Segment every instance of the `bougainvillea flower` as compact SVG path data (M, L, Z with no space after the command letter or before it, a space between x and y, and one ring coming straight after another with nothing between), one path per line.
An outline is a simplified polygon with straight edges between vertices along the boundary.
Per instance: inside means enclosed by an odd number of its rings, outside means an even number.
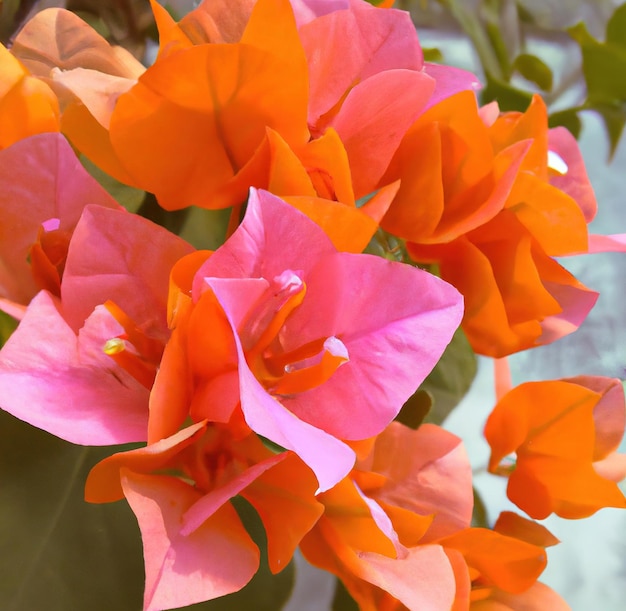
M492 530L505 537L499 539L500 543L505 542L526 552L526 558L520 558L521 562L515 562L506 568L527 574L527 579L523 586L533 583L530 587L521 592L507 591L497 586L493 581L489 582L474 572L469 608L473 611L512 611L523 609L530 611L541 611L548 608L565 611L570 608L561 597L552 590L540 582L533 582L532 576L537 574L544 563L543 555L538 548L546 548L560 542L542 525L511 512L501 512ZM518 547L515 540L531 544L535 549L526 546ZM507 558L511 559L511 549L506 549L505 553ZM500 572L502 567L495 566L496 572Z
M612 459L624 432L625 415L624 392L620 380L595 377L580 377L567 380L526 383L514 388L500 400L489 417L485 427L485 435L491 447L490 472L509 476L507 494L511 500L533 518L542 519L553 513L568 518L581 518L592 514L603 507L626 507L626 500L614 480L624 478L624 462ZM512 464L506 461L513 452L516 456Z
M238 0L234 2L226 0L204 0L196 7L185 15L179 22L175 22L167 10L154 0L150 1L159 33L159 56L166 55L182 48L208 43L235 43L240 41L250 17L253 8L257 0Z
M471 470L458 438L433 426L415 432L394 422L377 438L370 454L362 459L348 477L318 498L325 508L323 515L302 541L301 550L309 562L337 575L362 609L371 610L401 608L447 610L452 608L456 590L454 570L443 547L429 542L425 535L432 528L441 532L454 532L470 518L472 501ZM395 440L400 441L400 447L392 446ZM434 449L442 440L445 446Z
M5 148L22 139L39 133L56 132L60 131L60 110L56 96L49 86L32 76L22 63L13 56L9 50L0 44L0 149Z
M55 295L60 296L60 285L71 235L85 206L89 204L112 208L120 207L82 166L67 141L59 133L48 133L29 137L0 152L0 298L26 306L39 289L45 288Z
M108 132L110 116L118 96L132 87L145 69L125 48L111 45L90 26L75 14L64 9L51 8L37 13L25 24L16 37L10 52L40 81L40 86L48 85L57 96L61 107L61 129L76 146L92 157L96 151L101 168L120 180L130 183L130 178L111 147Z
M86 500L93 502L110 502L126 497L137 517L143 535L146 578L144 605L145 610L178 607L210 599L236 591L245 585L258 569L259 551L246 532L229 501L239 493L256 509L267 532L269 567L275 573L287 566L298 543L320 516L323 506L314 498L317 482L311 471L292 453L273 454L241 421L216 426L205 421L184 428L171 437L139 449L118 453L102 461L92 469L86 484Z
M407 240L407 250L414 260L439 264L441 276L456 286L465 297L466 308L463 326L475 352L498 357L552 341L577 329L597 299L597 293L586 288L552 258L589 251L586 222L595 214L595 200L575 142L559 131L548 130L546 106L537 95L525 113L494 114L491 107L479 111L473 93L463 92L446 99L425 112L409 130L382 182L400 177L402 186L382 223L384 229Z
M346 147L353 175L356 197L360 198L374 190L407 129L426 107L460 90L477 87L477 77L467 72L442 66L426 65L414 26L407 11L383 10L363 1L354 1L347 3L326 3L320 8L317 3L304 3L316 18L308 20L301 15L299 31L308 64L310 85L308 120L312 136L317 136L330 126L337 130Z
M429 544L405 549L400 545L396 548L377 523L368 504L360 496L355 488L351 496L343 490L332 491L332 498L326 492L321 499L325 506L325 512L311 532L305 537L301 545L302 552L309 562L338 576L362 610L369 611L397 608L398 603L411 610L430 609L437 611L448 611L454 602L455 588L455 576L444 549L440 545Z
M166 317L169 273L174 262L192 250L186 242L146 220L123 210L97 206L87 206L72 234L61 285L61 299L43 290L31 301L19 326L0 351L0 406L19 418L67 440L80 444L103 445L146 440L149 393L163 347L169 334Z
M136 186L154 192L164 207L174 209L194 204L206 207L223 207L244 201L250 184L263 184L263 160L255 153L264 140L268 127L278 132L290 146L303 145L310 139L306 124L307 85L306 62L289 2L260 0L255 6L240 41L232 44L200 44L163 55L144 73L132 89L119 97L110 119L109 133L114 150Z
M460 440L453 435L433 425L423 425L416 431L397 423L393 423L373 441L368 454L362 457L348 477L330 490L317 496L325 507L325 512L301 544L302 551L310 562L336 574L362 609L466 609L475 601L483 601L500 593L519 594L531 588L546 564L545 545L556 542L546 529L527 520L507 517L497 523L502 532L470 527L473 500L471 470ZM420 578L425 569L428 576Z
M271 129L281 137L308 169L305 149L331 127L339 135L347 154L356 198L371 194L408 126L426 105L437 85L425 68L418 39L407 12L378 9L359 1L325 8L316 18L297 27L289 1L260 0L256 3L244 1L229 4L204 2L177 24L155 1L152 5L161 38L158 59L129 91L112 83L102 87L83 78L85 71L58 75L55 80L71 89L110 132L97 133L82 122L73 110L64 120L64 129L75 145L95 163L123 181L155 193L166 209L178 209L193 204L212 209L243 203L249 186L269 189L266 129ZM437 100L467 85L472 80L442 67L432 71L441 77L437 89Z
M469 602L487 599L496 591L518 594L525 592L534 585L547 564L547 556L543 547L484 528L468 528L438 541L449 554L456 569L458 591L465 593L467 589L463 582L469 579L471 586L468 596ZM467 608L467 600L461 602L464 597L457 597L457 609ZM455 552L461 555L466 567L455 561Z
M227 421L239 403L249 426L257 433L298 454L316 472L322 490L331 486L347 473L354 463L354 452L341 441L369 438L387 425L437 361L451 337L462 308L457 292L437 278L408 266L395 264L372 256L337 253L324 233L312 221L273 195L252 190L245 219L233 236L198 268L192 283L191 300L175 323L172 345L188 346L180 351L196 384L190 412L194 420ZM161 429L160 436L172 435L186 417L182 408L177 418ZM170 401L151 410L155 421L169 421ZM181 378L162 366L158 376L164 380ZM205 354L215 354L213 361L207 361ZM181 367L175 359L171 371ZM381 377L390 382L381 387Z
M304 24L299 30L308 65L310 88L308 108L308 122L313 136L318 136L329 126L335 127L345 145L353 174L356 197L362 197L373 190L405 132L424 106L434 90L435 82L423 72L423 55L409 14L403 11L378 9L365 2L354 2L346 9L333 11Z
M424 423L416 431L398 423L392 423L377 438L368 456L358 461L352 476L364 493L383 507L393 521L401 542L407 546L434 541L470 526L473 504L471 468L463 445L458 437L434 425ZM422 516L433 516L426 531L420 533L418 529L402 526L402 519L408 512Z

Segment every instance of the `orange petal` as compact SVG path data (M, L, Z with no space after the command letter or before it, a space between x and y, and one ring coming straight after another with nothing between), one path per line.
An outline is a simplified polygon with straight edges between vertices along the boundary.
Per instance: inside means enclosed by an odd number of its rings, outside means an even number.
M46 84L33 77L25 76L0 98L0 148L5 148L17 141L39 133L59 131L60 127L59 117L60 113L56 96Z
M546 566L547 560L545 552L542 548L514 538L502 535L494 531L482 528L469 528L439 541L446 549L453 549L462 553L468 565L479 572L482 579L489 583L508 592L519 593L531 587Z
M509 511L505 511L500 514L494 525L493 529L501 534L519 539L540 547L549 547L557 544L560 542L545 526Z
M73 12L58 8L50 8L37 13L24 26L17 35L12 48L12 53L22 61L32 74L47 78L54 67L64 70L84 68L115 76L133 79L137 79L146 68L125 49L117 46L112 46L90 26Z
M111 502L123 498L123 492L120 480L120 469L127 468L138 473L148 473L171 466L177 455L185 448L192 444L203 435L206 428L206 422L200 422L183 429L174 435L161 441L133 450L118 453L106 458L93 467L88 476L85 487L85 498L88 502L97 503Z
M255 508L262 520L266 531L268 543L268 559L270 570L276 574L288 565L296 548L306 533L310 531L324 511L324 506L316 500L315 493L318 487L317 479L307 466L294 454L290 454L287 458L260 476L241 493Z
M377 223L359 209L350 207L337 202L313 197L293 196L282 198L305 214L325 231L337 250L347 252L359 253L363 251L378 228Z

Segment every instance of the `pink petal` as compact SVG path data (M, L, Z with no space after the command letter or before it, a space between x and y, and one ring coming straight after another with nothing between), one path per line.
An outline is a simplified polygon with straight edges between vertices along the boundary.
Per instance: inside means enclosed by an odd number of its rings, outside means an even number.
M458 68L426 62L424 65L425 73L435 80L435 89L427 104L423 109L423 112L444 99L461 91L469 90L478 91L482 86L477 76L468 71Z
M73 230L87 202L112 209L120 207L107 193L84 169L64 137L56 133L45 133L25 139L0 152L0 295L16 302L27 304L37 291L27 259L31 246L37 239L38 231L42 223L52 218L59 219L59 229L67 231Z
M417 431L397 423L393 423L377 438L372 455L358 465L359 469L374 471L386 477L387 481L374 495L376 500L401 507L423 516L434 514L434 520L423 541L431 541L454 533L469 526L473 508L472 473L468 458L461 441L454 435L434 425L424 424Z
M406 265L390 262L374 256L339 253L321 258L309 277L304 278L307 285L307 294L303 303L286 322L282 339L286 352L321 337L337 337L346 345L350 360L339 368L325 384L285 400L284 404L302 419L342 439L363 439L379 433L397 414L403 405L436 364L459 324L462 316L462 300L454 288L430 274Z
M626 252L626 234L601 235L593 234L589 234L589 253L614 252Z
M146 574L146 584L144 598L144 611L155 611L176 608L216 598L239 590L249 582L259 566L259 551L243 527L233 507L229 504L225 505L187 538L180 533L181 517L201 496L193 487L175 478L151 475L141 475L122 470L122 484L125 495L138 520L142 534Z
M623 384L619 379L597 376L579 376L565 380L582 386L600 394L601 398L593 409L593 416L596 436L594 454L594 460L601 460L611 453L617 450L623 437L626 424L626 407Z
M348 474L355 461L355 454L347 445L316 427L302 421L289 411L280 402L267 392L249 369L234 323L230 318L230 311L240 296L237 290L233 290L233 281L216 278L206 279L229 319L235 337L239 359L239 376L241 407L246 421L252 430L279 445L294 452L314 471L319 483L319 491L327 490Z
M250 277L272 279L287 269L298 270L306 274L325 253L337 251L322 229L301 213L271 193L251 188L246 214L240 226L225 244L214 253L198 271L194 279L193 292L194 301L198 299L205 277L240 278ZM285 244L289 244L289 248L285 248Z
M355 83L360 83L372 76L388 70L399 69L418 71L422 69L423 57L415 29L408 13L396 10L378 10L363 2L353 4L349 10L335 10L317 18L300 28L300 35L309 66L310 92L308 124L315 125L321 116L333 108Z
M189 244L165 229L137 215L121 210L112 210L88 205L76 228L70 246L62 284L62 296L66 320L77 329L96 305L110 300L114 302L144 330L152 328L163 336L167 331L166 313L170 271L176 261L193 250Z
M355 86L347 96L338 114L331 123L342 139L348 156L353 177L355 197L359 198L372 192L376 187L407 130L423 109L434 90L435 82L424 73L408 70L394 69L376 74Z
M148 412L148 391L114 363L102 350L104 343L122 330L105 308L99 308L86 320L78 338L62 317L55 301L48 293L42 291L32 301L21 323L0 352L0 402L3 409L23 420L71 442L86 445L106 445L142 441L146 439Z
M579 284L575 286L567 284L558 284L554 282L543 281L544 286L564 310L560 313L546 318L541 322L542 334L536 343L543 344L550 343L577 330L597 301L599 294Z
M338 10L347 9L349 6L349 0L291 0L291 4L295 15L298 27L300 27L316 18Z
M370 552L359 552L357 576L379 587L393 596L412 611L450 611L454 602L456 587L454 573L443 548L437 545L427 545L409 549L406 557L396 559Z
M199 528L228 501L239 493L266 471L287 457L288 453L284 452L267 459L250 467L223 485L204 495L187 510L182 517L181 535L188 536Z
M580 207L588 224L595 217L597 210L597 204L594 192L588 177L583 159L577 142L573 135L564 127L557 127L549 130L548 135L548 144L549 150L557 154L567 166L567 172L562 175L554 173L550 178L550 183L572 197Z

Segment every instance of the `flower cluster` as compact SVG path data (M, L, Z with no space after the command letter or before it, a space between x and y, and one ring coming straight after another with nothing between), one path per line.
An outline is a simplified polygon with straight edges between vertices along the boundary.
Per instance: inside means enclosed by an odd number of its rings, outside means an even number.
M146 69L123 48L111 46L76 15L60 8L37 12L0 56L0 308L21 322L0 351L0 407L19 418L75 444L105 446L141 441L141 447L112 454L94 467L86 483L86 500L100 504L127 498L142 533L146 575L144 609L156 611L213 599L242 589L258 570L260 553L231 501L240 495L256 510L265 528L270 571L282 572L298 547L309 562L337 575L361 609L560 609L566 603L537 580L546 564L545 548L558 542L543 526L512 512L503 513L492 528L472 526L472 472L460 439L432 423L413 428L394 420L438 362L460 324L476 354L501 357L559 339L580 325L598 298L553 257L624 248L623 236L589 237L587 227L597 207L575 139L562 128L548 129L545 103L536 96L525 113L500 113L497 105L477 106L475 76L457 69L426 63L408 13L355 0L240 0L226 4L207 0L178 22L152 1L160 41L157 59ZM488 470L508 478L509 498L532 519L585 517L603 507L626 507L616 482L626 475L624 457L616 453L625 425L624 393L619 380L582 376L573 379L526 383L503 394L484 428L492 453ZM197 249L167 229L124 209L83 169L77 153L116 180L153 194L165 210L233 208L226 238L216 251Z

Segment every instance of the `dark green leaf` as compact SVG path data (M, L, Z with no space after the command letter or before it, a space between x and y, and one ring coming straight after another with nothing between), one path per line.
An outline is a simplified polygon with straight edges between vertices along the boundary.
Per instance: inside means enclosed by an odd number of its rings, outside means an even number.
M443 55L438 48L424 48L422 49L424 57L424 60L430 62L438 62L440 63L444 61Z
M215 250L224 243L227 228L231 211L230 209L214 210L209 210L192 207L191 208L180 233L181 237L198 249L204 249Z
M626 47L626 3L624 3L614 11L607 25L606 36L606 42L614 44L619 46Z
M476 357L464 333L459 329L455 334L451 342L444 352L439 362L420 387L420 390L426 391L433 397L433 407L425 418L426 422L441 424L447 416L467 393L476 374L477 368Z
M358 611L359 608L357 604L348 592L341 580L337 579L335 593L332 605L332 611Z
M413 429L418 429L432 408L433 402L432 396L426 391L420 389L413 394L404 405L395 420L399 421Z
M519 54L513 63L513 68L519 72L525 79L536 84L541 89L545 91L551 91L553 84L553 75L551 69L539 58L530 54Z
M481 102L484 104L496 100L498 103L501 111L525 111L530 103L532 97L531 93L518 89L501 80L495 78L486 74L487 86L481 91Z
M0 347L3 346L6 341L10 336L17 326L18 322L10 316L4 312L0 311Z
M123 206L129 211L134 213L137 212L143 201L145 192L141 190L125 185L121 183L104 172L84 156L81 156L80 161L91 176L95 178L99 183L119 204Z
M563 111L557 112L549 116L549 127L563 126L567 128L574 137L578 139L582 128L582 124L576 109L568 109Z
M178 235L181 231L192 208L187 208L179 210L169 211L162 208L159 204L154 194L145 192L141 204L137 210L137 214L167 229L173 233Z
M474 503L472 517L471 526L476 527L489 528L487 511L484 503L476 488L473 488Z
M140 534L134 516L125 502L102 505L87 504L83 499L85 477L92 465L113 452L113 448L89 448L73 445L32 427L0 410L0 538L2 549L0 556L0 608L4 611L62 611L75 610L104 611L138 611L142 604L144 575Z

